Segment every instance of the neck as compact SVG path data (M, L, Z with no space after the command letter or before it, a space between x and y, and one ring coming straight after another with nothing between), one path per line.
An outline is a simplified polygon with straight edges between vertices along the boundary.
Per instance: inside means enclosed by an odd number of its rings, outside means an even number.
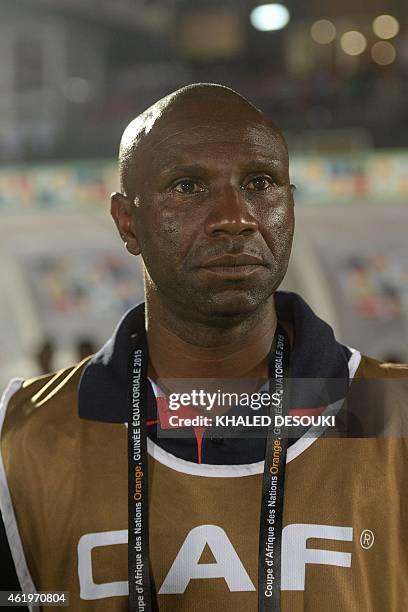
M267 376L267 359L273 339L277 322L273 296L257 311L244 319L222 328L192 321L178 315L155 297L147 296L146 306L147 337L149 346L150 366L149 374L153 379L188 378L261 378Z

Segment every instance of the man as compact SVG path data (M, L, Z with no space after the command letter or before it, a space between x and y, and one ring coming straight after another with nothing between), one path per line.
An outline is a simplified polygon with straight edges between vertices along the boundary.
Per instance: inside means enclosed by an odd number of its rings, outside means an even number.
M71 610L162 610L166 611L253 610L364 612L402 610L408 597L406 507L400 495L406 486L406 447L403 440L347 439L292 434L286 456L286 440L275 426L256 428L257 436L229 435L226 427L199 425L170 428L170 412L163 398L180 379L215 381L226 380L247 381L253 391L270 378L281 416L294 408L317 410L315 391L288 396L278 379L334 380L342 383L328 392L329 414L342 414L350 378L407 377L407 367L390 368L336 342L331 329L296 295L277 291L288 265L294 227L293 187L289 179L287 146L279 129L250 103L228 88L202 83L181 89L155 104L126 128L120 147L121 192L112 195L111 212L129 254L143 256L146 304L135 307L122 319L113 337L95 356L59 373L24 382L15 380L5 393L3 404L1 509L16 572L22 591L69 591ZM177 416L201 415L204 410L182 405ZM227 408L228 415L246 412L239 406ZM218 400L214 404L218 416L227 410Z

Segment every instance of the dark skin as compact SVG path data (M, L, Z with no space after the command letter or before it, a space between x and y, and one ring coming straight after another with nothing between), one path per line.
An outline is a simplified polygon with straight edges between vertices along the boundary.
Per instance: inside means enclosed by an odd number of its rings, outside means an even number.
M123 177L123 193L112 195L111 213L128 251L134 255L141 254L145 265L146 320L150 360L150 375L154 378L267 378L267 359L276 326L276 316L273 294L285 274L289 258L294 227L293 188L289 180L287 148L282 135L259 111L240 97L219 87L203 86L195 89L158 113L159 117L146 133L136 134L137 145L127 152L127 165Z

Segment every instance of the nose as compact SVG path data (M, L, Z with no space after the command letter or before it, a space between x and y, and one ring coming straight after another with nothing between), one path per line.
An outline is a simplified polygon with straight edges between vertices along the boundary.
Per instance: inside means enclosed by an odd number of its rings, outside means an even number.
M258 223L250 213L245 202L243 197L239 191L231 186L221 189L214 197L211 208L206 220L206 234L213 237L224 234L237 236L240 235L250 235L256 232L258 228Z

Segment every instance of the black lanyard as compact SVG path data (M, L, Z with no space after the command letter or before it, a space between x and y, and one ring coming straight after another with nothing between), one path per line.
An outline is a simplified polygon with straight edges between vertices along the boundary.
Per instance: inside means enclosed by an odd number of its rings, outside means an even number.
M128 559L129 611L134 612L153 612L158 609L155 591L152 584L149 563L148 469L146 422L147 409L148 365L148 353L145 330L133 336L133 343L129 365L128 473ZM270 411L272 422L268 429L262 490L259 547L258 612L280 612L281 558L281 543L284 495L284 484L287 444L287 439L283 437L280 428L274 427L274 415L286 415L288 402L282 379L287 378L290 350L288 338L282 327L278 325L271 352L272 362L270 366L270 392L273 392L273 400Z
M146 421L148 374L148 355L146 338L144 330L141 334L134 337L134 344L129 365L130 390L128 428L128 571L129 593L129 611L134 612L152 612L152 593L149 562L149 526L148 503L148 467Z
M288 338L282 327L278 325L271 354L273 360L270 364L269 377L269 392L273 399L270 409L272 423L268 428L262 489L259 542L258 587L258 612L281 612L281 546L283 519L285 473L288 439L282 435L281 428L274 426L274 416L286 416L288 407L287 385L283 380L288 378L290 347Z

